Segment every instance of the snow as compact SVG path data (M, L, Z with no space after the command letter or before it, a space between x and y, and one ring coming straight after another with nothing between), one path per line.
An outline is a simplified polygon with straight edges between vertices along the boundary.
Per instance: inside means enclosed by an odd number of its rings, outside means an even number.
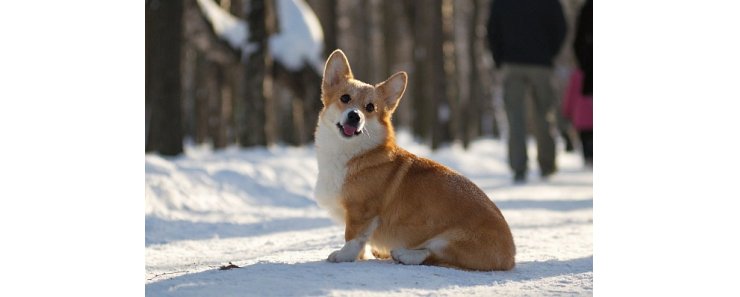
M248 26L246 22L232 15L223 9L212 0L197 0L198 3L205 16L210 22L214 30L214 33L222 39L228 42L231 47L242 50L243 52L250 53L248 42L249 30Z
M301 0L277 0L275 9L278 21L279 32L269 38L270 54L282 65L290 70L297 71L307 64L318 73L322 73L324 60L323 56L324 44L323 32L317 17L305 1ZM246 21L232 15L211 0L197 0L206 17L212 25L217 36L226 41L234 48L241 50L243 57L253 53L256 45L248 43L249 29Z
M412 152L434 159L466 175L487 193L501 209L512 229L517 247L517 266L510 272L471 272L439 267L398 265L391 261L371 260L339 264L325 262L326 257L344 244L343 228L332 221L327 212L316 205L312 196L317 174L315 151L312 147L276 147L241 150L233 147L216 153L207 147L188 147L184 156L171 159L149 154L145 158L145 179L146 233L145 238L146 294L150 296L321 296L328 295L355 296L484 295L593 295L593 288L593 196L591 171L584 169L579 155L559 152L558 159L559 172L548 181L540 181L534 164L526 185L511 185L506 158L505 142L489 139L476 140L467 152L456 144L434 152L411 139L408 133L397 133L399 144ZM231 262L242 268L227 270L216 269ZM537 155L533 142L530 147L530 156Z
M270 38L270 51L274 58L279 61L288 69L296 71L303 67L304 63L308 63L318 74L323 72L324 59L323 55L324 47L324 40L322 28L317 17L304 0L278 0L276 3L276 8L280 30L278 34Z

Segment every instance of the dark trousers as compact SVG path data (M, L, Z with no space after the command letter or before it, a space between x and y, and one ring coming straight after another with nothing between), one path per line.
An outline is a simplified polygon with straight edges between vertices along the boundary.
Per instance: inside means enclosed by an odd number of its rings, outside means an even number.
M535 115L535 136L537 143L537 159L542 174L548 174L556 171L555 160L555 147L554 138L550 131L553 125L555 97L553 87L551 83L552 69L542 66L515 64L505 64L504 98L509 125L508 154L510 167L516 173L523 173L527 171L526 130L526 113L525 94L527 90L532 90Z
M579 135L582 145L583 154L585 163L588 164L592 164L593 155L592 150L593 152L593 139L592 130L587 130L585 131L579 131Z

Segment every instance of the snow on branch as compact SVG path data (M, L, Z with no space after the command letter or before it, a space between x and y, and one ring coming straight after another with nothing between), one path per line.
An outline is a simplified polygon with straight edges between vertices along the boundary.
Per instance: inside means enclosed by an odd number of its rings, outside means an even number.
M279 29L279 33L270 37L269 42L270 52L274 59L291 71L298 71L307 64L317 73L321 73L323 69L323 60L324 41L323 32L317 17L304 0L276 0L276 11ZM212 26L216 35L221 39L226 41L233 48L241 51L244 56L252 53L257 45L248 43L249 29L246 21L230 14L229 12L223 9L212 0L198 0L198 3L206 18Z
M199 6L203 12L206 18L212 26L215 34L224 41L228 42L231 47L242 51L243 54L248 51L248 42L249 30L246 22L232 15L217 4L211 0L197 0Z
M270 38L270 51L272 55L286 67L291 70L297 70L303 67L304 63L308 63L318 73L322 73L323 69L323 62L324 38L322 29L317 17L313 11L304 0L278 0L276 9L278 18L278 24L280 29L279 34Z

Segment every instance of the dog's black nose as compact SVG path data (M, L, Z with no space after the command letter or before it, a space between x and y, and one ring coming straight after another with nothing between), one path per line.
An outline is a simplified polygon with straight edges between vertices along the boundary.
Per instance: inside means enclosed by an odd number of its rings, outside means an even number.
M359 123L360 117L359 113L357 110L353 110L349 112L347 118L348 116L348 120L347 122L348 124L352 124L354 126Z

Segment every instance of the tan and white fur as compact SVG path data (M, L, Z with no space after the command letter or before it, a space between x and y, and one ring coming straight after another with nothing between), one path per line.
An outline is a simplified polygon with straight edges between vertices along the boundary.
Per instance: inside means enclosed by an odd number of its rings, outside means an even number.
M335 50L326 62L321 89L323 106L315 132L319 172L315 192L318 203L329 211L334 218L345 224L345 246L329 255L329 262L348 262L363 258L365 247L370 246L376 258L392 258L398 262L410 265L435 265L472 270L509 270L515 266L515 247L510 229L501 212L485 193L469 180L458 173L433 161L413 155L395 144L391 116L404 93L407 83L407 74L403 72L396 73L382 83L371 85L355 79L347 59L342 50Z

